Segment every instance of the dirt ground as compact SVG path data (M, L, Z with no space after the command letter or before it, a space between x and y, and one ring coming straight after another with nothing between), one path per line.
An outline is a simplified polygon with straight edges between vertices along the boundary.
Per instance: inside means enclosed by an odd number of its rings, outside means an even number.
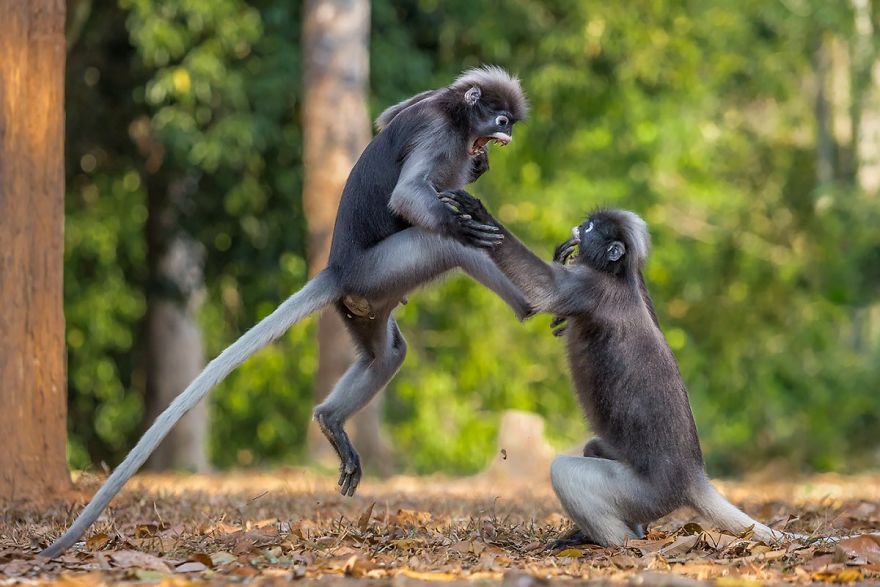
M32 504L5 504L0 522L0 584L100 585L114 583L180 585L194 583L263 585L296 581L349 584L499 583L524 587L555 580L640 585L716 584L730 586L786 583L880 583L880 474L843 477L829 475L793 480L717 483L727 496L754 517L776 527L818 536L850 536L834 546L803 541L769 545L715 531L690 512L680 511L651 526L648 537L613 550L586 545L548 551L547 546L571 527L544 479L531 486L504 484L484 478L458 479L396 477L385 482L367 478L353 499L335 493L335 480L303 469L192 476L140 475L92 529L85 541L58 559L48 561L35 555L73 519L83 502L39 508ZM97 488L97 478L79 479L85 497Z

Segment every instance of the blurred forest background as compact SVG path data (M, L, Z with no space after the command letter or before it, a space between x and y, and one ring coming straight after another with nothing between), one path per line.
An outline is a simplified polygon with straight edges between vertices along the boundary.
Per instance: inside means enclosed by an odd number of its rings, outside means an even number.
M600 204L631 208L649 221L655 247L645 272L663 326L688 385L711 474L738 473L779 461L796 470L842 470L880 465L880 2L809 0L514 0L502 3L467 0L376 0L369 5L369 115L409 95L447 84L463 69L485 63L499 64L521 76L533 110L506 150L492 149L492 169L471 190L546 258L589 209ZM194 352L164 357L196 369L306 282L308 230L303 203L303 10L299 2L224 0L71 0L68 5L65 285L69 381L69 463L76 468L118 463L143 429L155 399L155 365L163 349L177 349L149 321L162 313L177 320L178 342ZM567 378L562 341L552 338L544 315L521 326L499 300L464 277L454 276L414 295L398 316L411 350L400 374L384 394L379 419L397 471L467 473L481 469L493 456L501 409L517 408L542 414L554 445L564 450L587 436ZM207 455L185 460L195 468L304 462L318 360L313 319L246 363L212 395L195 435L207 434ZM351 113L341 105L333 115L344 122Z

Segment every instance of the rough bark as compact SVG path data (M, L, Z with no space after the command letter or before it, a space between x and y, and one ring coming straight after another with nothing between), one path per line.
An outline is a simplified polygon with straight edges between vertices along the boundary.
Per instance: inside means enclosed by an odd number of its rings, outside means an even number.
M366 104L368 81L368 50L370 11L369 0L309 0L304 4L303 23L304 85L303 121L305 173L303 199L308 228L309 272L312 276L326 265L339 199L349 172L370 138L370 124ZM315 400L321 401L353 360L351 344L339 317L331 310L320 317L318 332L319 364L315 382ZM375 465L387 462L387 448L380 435L378 406L375 400L351 421L352 434L366 461ZM313 423L308 434L309 455L315 460L330 462L335 458L329 445Z
M186 234L177 222L177 210L188 194L187 181L173 181L167 192L163 186L150 189L150 220L147 225L151 278L148 299L147 334L146 410L148 426L203 369L205 361L201 332L196 317L204 298L203 261L204 251L200 244ZM150 458L146 466L153 470L180 469L208 471L207 450L208 407L206 402L201 402L181 419Z
M878 44L878 34L871 0L852 0L854 19L854 35L851 46L852 76L852 134L856 185L869 202L875 200L880 192L880 48ZM852 308L851 318L853 326L852 347L857 353L865 350L868 333L872 327L870 323L871 315L866 306Z
M0 454L0 499L36 499L55 496L69 489L70 480L66 465L66 375L63 308L64 116L63 106L65 51L64 27L65 5L62 0L0 1L0 300L0 406L0 427L5 439Z
M852 47L853 79L852 112L853 135L857 184L866 195L876 196L880 190L880 56L877 45L876 32L872 17L872 9L870 0L852 0L855 20L855 31Z

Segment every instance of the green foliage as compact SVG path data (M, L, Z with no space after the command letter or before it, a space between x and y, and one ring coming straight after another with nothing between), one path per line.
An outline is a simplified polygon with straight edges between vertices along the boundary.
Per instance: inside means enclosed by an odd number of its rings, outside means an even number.
M852 40L854 19L845 3L657 0L638 3L515 0L502 5L464 0L373 2L370 101L374 112L407 95L446 83L464 68L486 62L503 64L522 76L533 110L509 149L492 152L492 170L472 190L545 257L587 210L598 205L627 206L646 217L655 245L645 273L663 326L688 385L708 462L713 472L744 471L774 458L796 467L831 470L876 463L880 404L877 396L880 251L876 195L860 193L846 164L838 163L832 185L817 184L814 52L822 39ZM208 301L201 317L209 355L215 354L304 282L298 10L279 2L183 0L161 3L128 0L92 18L70 58L68 91L69 139L66 309L69 324L72 463L118 458L135 433L140 417L139 326L143 313L145 191L169 179L150 173L148 157L138 150L138 121L148 120L149 136L164 149L163 172L197 185L183 222L207 248ZM387 393L386 422L404 468L419 472L479 470L492 455L499 410L516 407L542 413L559 447L569 447L586 435L566 374L563 343L550 336L547 316L520 325L501 301L458 275L415 294L398 315L411 354ZM316 356L311 325L302 327L240 368L213 396L212 455L219 466L297 459L308 419ZM849 144L837 144L838 162L847 160Z

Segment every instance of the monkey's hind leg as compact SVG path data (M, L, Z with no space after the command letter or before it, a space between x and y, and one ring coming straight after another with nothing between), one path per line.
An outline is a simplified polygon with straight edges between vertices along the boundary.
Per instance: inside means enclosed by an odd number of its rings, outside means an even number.
M647 482L641 478L625 463L604 458L563 456L555 459L551 466L551 480L553 488L564 509L583 533L571 537L581 542L589 542L605 546L620 546L628 539L642 538L640 523L653 519L650 489Z
M389 317L390 307L376 315L375 319L360 317L347 317L345 308L338 307L359 351L360 356L336 384L328 397L314 409L314 418L340 458L340 477L338 482L342 495L353 496L362 474L360 458L343 427L348 418L363 407L386 385L399 369L406 355L406 343L393 318Z
M622 460L617 450L612 447L600 437L596 436L590 439L585 445L583 451L583 456L613 460Z

